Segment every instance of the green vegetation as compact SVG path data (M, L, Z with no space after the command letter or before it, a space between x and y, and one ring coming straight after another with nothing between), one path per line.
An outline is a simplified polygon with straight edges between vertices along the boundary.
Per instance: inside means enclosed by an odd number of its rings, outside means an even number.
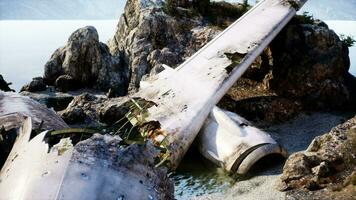
M314 24L315 19L314 18L311 14L308 13L310 12L303 12L303 14L301 15L297 15L293 18L292 22L296 24Z
M172 16L179 17L188 17L201 16L205 18L210 23L215 26L224 27L228 26L235 20L240 17L252 7L248 4L248 0L244 0L243 3L237 4L233 4L222 1L223 2L212 2L209 0L192 0L194 1L183 0L179 1L175 0L167 0L165 6L163 7L163 11L168 14ZM178 7L182 8L184 9L178 9Z
M346 36L342 34L340 36L341 41L347 46L350 47L354 46L354 45L356 41L352 36Z
M234 21L240 17L248 11L251 7L248 3L248 1L245 1L241 4L233 4L229 3L222 1L224 2L211 2L209 12L204 15L203 16L207 18L211 24L221 27L226 27L231 24L230 23Z

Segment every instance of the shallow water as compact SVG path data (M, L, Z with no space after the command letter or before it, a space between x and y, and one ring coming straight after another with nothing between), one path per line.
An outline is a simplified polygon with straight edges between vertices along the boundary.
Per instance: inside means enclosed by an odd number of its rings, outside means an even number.
M178 169L175 173L169 175L173 181L175 186L175 198L179 200L191 199L193 197L215 193L225 192L227 189L231 188L236 181L236 177L232 177L227 174L222 168L218 168L213 164L201 156L195 148L192 148L187 154L180 165Z

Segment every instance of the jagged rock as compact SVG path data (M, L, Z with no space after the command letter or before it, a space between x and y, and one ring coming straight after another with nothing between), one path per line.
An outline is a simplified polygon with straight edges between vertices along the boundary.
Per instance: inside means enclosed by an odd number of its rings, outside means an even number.
M342 42L334 31L329 29L325 23L318 21L308 24L299 24L295 22L290 23L280 35L276 38L272 44L273 62L272 78L269 82L271 88L278 94L285 97L298 99L302 100L304 104L310 107L328 108L337 107L345 107L345 105L349 105L352 100L345 80L349 69L350 63L347 46Z
M22 87L21 92L24 91L33 92L37 92L46 90L47 86L44 82L43 78L41 77L35 77L30 83Z
M192 25L198 23L192 20L182 20L186 27L178 20L164 13L162 8L163 4L163 1L157 1L154 5L152 1L134 0L129 0L126 5L125 10L117 26L116 34L109 44L110 50L114 55L123 54L125 58L126 65L130 66L131 72L131 82L130 84L132 88L138 88L140 80L144 75L149 73L153 67L150 63L155 64L159 62L149 61L148 58L151 52L155 50L170 46L169 50L173 54L179 55L184 49L184 44L189 40L186 36L187 32L183 28L189 29ZM165 64L169 64L173 67L183 61L179 59L179 62L173 63L162 63ZM179 31L178 28L182 29Z
M125 10L117 26L117 30L114 37L109 43L111 53L115 55L122 55L125 59L125 64L130 68L131 76L130 88L134 89L139 87L139 83L143 76L147 74L159 71L160 65L165 64L169 65L174 68L199 49L203 45L213 38L220 31L215 28L207 26L202 17L198 14L191 16L185 16L175 17L166 13L164 7L164 1L158 0L154 1L138 0L129 0L126 5ZM181 1L179 6L187 6L189 3ZM180 7L180 11L189 12L188 9Z
M10 83L8 83L4 80L2 75L0 73L0 90L5 92L9 92L11 91L15 92L15 90L13 90L8 86L12 84Z
M116 95L125 95L127 92L127 70L122 66L118 57L112 57L107 46L103 43L99 42L99 37L96 28L89 26L76 30L69 38L67 44L63 47L56 50L49 61L45 64L44 80L47 85L55 85L60 90L65 91L78 89L76 86L96 89L107 92L110 88L114 91ZM75 83L75 85L69 86Z
M334 128L327 134L315 138L306 151L294 154L289 157L284 167L282 176L278 185L280 190L288 191L287 194L287 199L304 199L308 198L317 199L352 199L356 193L355 183L350 180L353 180L355 175L356 163L355 159L356 155L356 116L348 121ZM347 187L351 184L354 187Z

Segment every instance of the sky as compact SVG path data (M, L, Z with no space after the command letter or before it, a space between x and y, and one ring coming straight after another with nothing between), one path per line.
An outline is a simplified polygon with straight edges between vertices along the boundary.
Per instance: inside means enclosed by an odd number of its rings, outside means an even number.
M122 12L125 6L126 0L0 0L0 20L15 20L24 19L28 20L39 19L87 19L85 20L94 19L117 19ZM301 12L307 11L311 13L316 17L325 20L356 20L356 0L309 0L304 7ZM254 4L257 0L249 0L249 4ZM231 2L239 2L242 0L225 0Z
M96 19L117 19L122 12L123 11L126 0L0 0L0 20L35 20L33 19L39 20L48 19L46 20L65 19L83 19L89 20Z

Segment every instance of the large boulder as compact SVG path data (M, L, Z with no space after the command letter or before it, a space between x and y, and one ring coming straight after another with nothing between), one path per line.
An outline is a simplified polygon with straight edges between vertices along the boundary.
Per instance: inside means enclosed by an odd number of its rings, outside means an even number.
M111 56L108 47L103 43L99 42L99 37L96 28L89 26L76 30L69 38L67 44L63 47L56 50L49 61L45 64L44 80L46 84L53 85L61 91L75 90L79 88L93 88L102 91L107 91L110 89L116 93L116 95L125 95L127 92L127 82L128 78L127 73L127 69L121 65L120 58ZM72 88L68 86L72 84Z
M347 79L350 62L348 54L348 47L340 39L337 34L324 23L317 20L308 24L303 24L292 21L278 37L274 41L271 46L273 54L273 64L272 77L269 81L269 86L279 95L290 98L299 99L308 107L330 108L348 105L352 102L352 93L348 88Z
M30 83L26 85L21 88L21 92L23 91L34 92L38 92L43 91L47 89L47 85L44 82L42 77L35 77Z

